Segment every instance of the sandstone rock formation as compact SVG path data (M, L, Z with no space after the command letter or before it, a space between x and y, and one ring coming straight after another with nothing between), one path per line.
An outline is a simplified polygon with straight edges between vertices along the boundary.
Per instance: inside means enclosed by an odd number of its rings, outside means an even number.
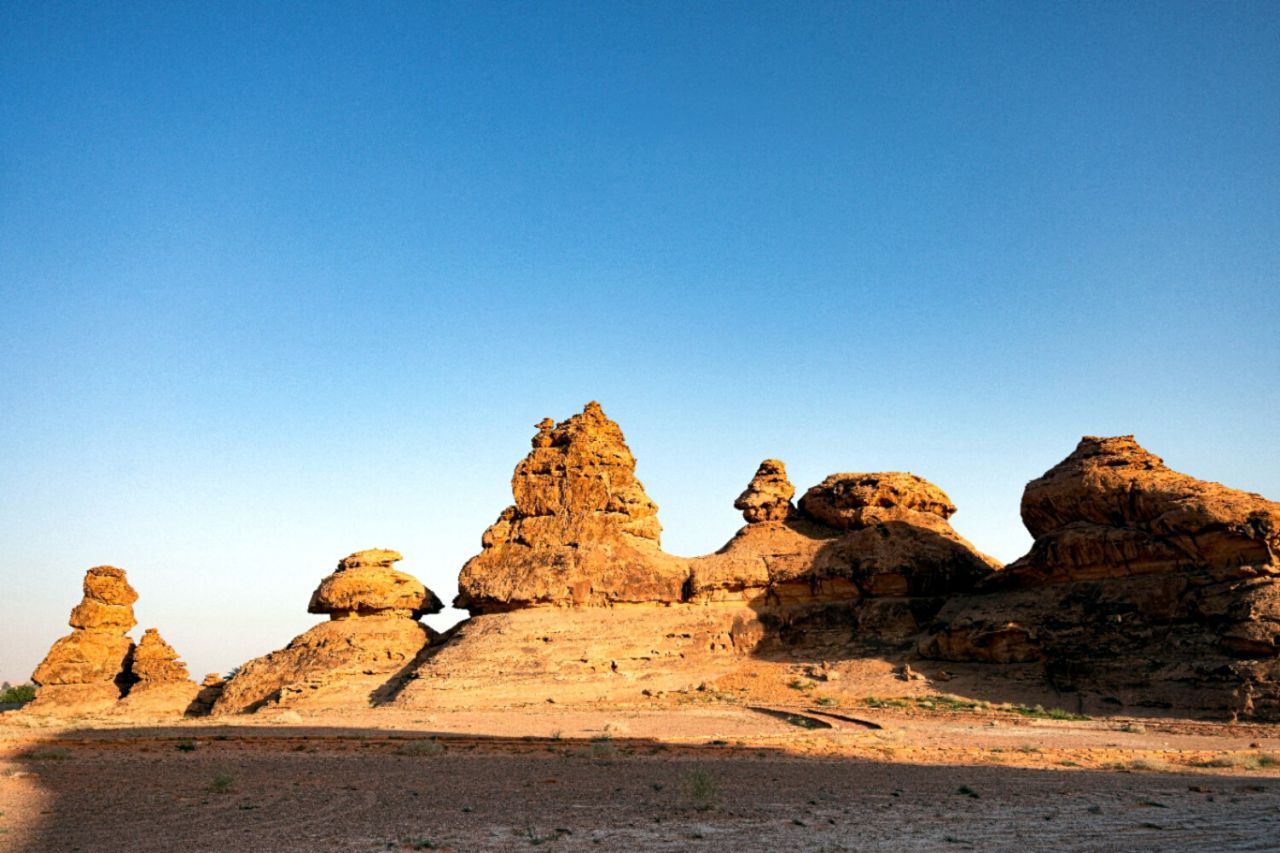
M737 504L749 523L718 553L692 560L689 589L693 602L740 600L750 602L766 620L797 640L806 639L794 630L804 625L808 641L814 640L814 629L826 625L828 643L902 643L930 620L950 594L970 590L999 565L954 532L947 520L956 510L942 490L915 475L902 473L835 474L808 490L793 511L787 499L794 491L777 460L766 460Z
M211 713L227 682L219 673L209 673L204 677L194 698L185 713L190 716L205 716Z
M187 713L201 688L190 679L186 665L180 660L177 651L163 639L156 628L148 628L135 649L132 660L132 674L136 680L117 710L122 713L181 714Z
M394 551L376 549L352 554L340 562L335 572L323 579L311 597L308 612L329 614L330 619L295 638L286 648L247 662L225 685L213 704L214 714L253 711L269 704L314 703L356 701L367 705L377 692L401 675L434 636L434 632L416 620L423 614L438 612L443 606L437 597L414 578L391 567L402 556Z
M906 649L952 593L970 590L997 565L973 549L946 521L956 509L938 488L911 474L840 474L809 490L796 509L783 462L766 459L735 503L749 523L718 553L686 561L659 550L656 508L634 476L634 460L617 426L593 403L563 423L541 422L530 455L517 467L512 485L516 501L485 534L483 551L463 567L457 605L477 614L451 632L449 640L428 650L395 702L413 708L472 701L473 691L514 703L549 691L557 701L602 701L695 687L739 667L743 655L848 656L865 647Z
M1280 690L1276 683L1280 628L1280 503L1178 473L1126 436L1107 438L1086 436L1070 456L1025 488L1022 519L1036 540L1029 553L983 584L979 594L959 597L940 611L932 632L919 643L922 654L943 660L1041 664L1054 687L1114 707L1134 705L1280 717Z
M866 527L885 520L902 519L914 523L933 523L927 516L935 516L947 521L957 510L942 490L917 475L899 472L865 474L842 473L830 475L820 484L809 489L800 501L800 510L815 520L834 528L851 530Z
M606 605L618 603L679 602L688 573L685 561L664 553L659 546L661 527L657 519L657 508L635 476L635 461L617 424L605 415L598 403L592 402L580 413L558 424L547 418L539 424L529 455L516 466L512 482L514 502L482 536L482 551L463 567L459 580L460 593L453 605L476 614L537 605Z
M742 511L745 519L750 523L769 521L783 521L795 513L791 501L796 490L787 477L784 463L776 459L766 459L761 463L747 488L735 501L734 507Z
M83 600L72 610L69 621L74 632L57 640L33 674L32 680L39 687L35 700L26 707L29 712L89 711L106 709L116 702L128 689L133 679L130 671L134 645L127 633L136 623L131 606L139 596L129 584L124 570L107 565L88 569L83 584Z
M343 559L334 573L326 577L312 595L308 608L308 613L329 614L333 620L374 615L407 617L415 620L426 614L439 612L443 607L442 602L416 578L392 568L393 564L403 559L398 552L380 549L357 552Z

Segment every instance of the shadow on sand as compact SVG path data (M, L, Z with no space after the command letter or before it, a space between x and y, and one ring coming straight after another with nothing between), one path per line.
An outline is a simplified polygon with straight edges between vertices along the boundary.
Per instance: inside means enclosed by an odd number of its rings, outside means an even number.
M397 730L229 725L66 731L5 756L6 778L0 780L0 838L7 849L34 851L112 849L127 851L242 850L528 849L546 844L555 849L905 850L910 849L1263 849L1280 837L1280 779L1256 774L1209 775L953 765L921 765L855 759L805 758L766 748L746 748L718 741L690 747L630 738L509 738L434 732L428 727Z

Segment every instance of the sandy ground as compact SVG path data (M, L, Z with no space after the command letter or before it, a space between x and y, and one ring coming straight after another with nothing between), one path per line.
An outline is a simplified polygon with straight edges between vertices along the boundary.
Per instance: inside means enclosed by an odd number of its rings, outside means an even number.
M958 711L909 703L904 707L749 706L711 700L657 708L525 708L494 711L421 713L392 710L274 714L143 727L135 721L35 721L0 715L0 850L404 850L421 849L900 850L1155 849L1264 850L1280 848L1280 727L1165 720L1049 720L990 710Z

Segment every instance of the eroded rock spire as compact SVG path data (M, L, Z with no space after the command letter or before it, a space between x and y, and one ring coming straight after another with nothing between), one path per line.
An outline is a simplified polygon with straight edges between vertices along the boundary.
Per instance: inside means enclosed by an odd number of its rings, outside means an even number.
M598 403L592 401L579 413L558 424L546 419L538 424L530 453L516 466L512 480L514 502L482 536L482 551L462 568L456 605L476 613L538 605L592 605L631 602L678 602L687 573L685 561L661 552L657 507L635 475L635 460L617 423L607 417Z

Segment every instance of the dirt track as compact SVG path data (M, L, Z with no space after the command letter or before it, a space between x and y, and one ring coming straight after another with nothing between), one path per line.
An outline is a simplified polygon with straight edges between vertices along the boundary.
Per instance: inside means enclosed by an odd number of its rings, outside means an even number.
M998 720L951 715L876 714L881 731L850 724L817 731L736 707L643 713L515 711L412 719L370 711L340 727L326 716L226 725L195 723L159 728L0 729L0 847L19 850L161 850L612 849L864 850L943 849L1273 849L1280 844L1280 773L1270 760L1271 729L1172 723L1125 732L1116 723Z

